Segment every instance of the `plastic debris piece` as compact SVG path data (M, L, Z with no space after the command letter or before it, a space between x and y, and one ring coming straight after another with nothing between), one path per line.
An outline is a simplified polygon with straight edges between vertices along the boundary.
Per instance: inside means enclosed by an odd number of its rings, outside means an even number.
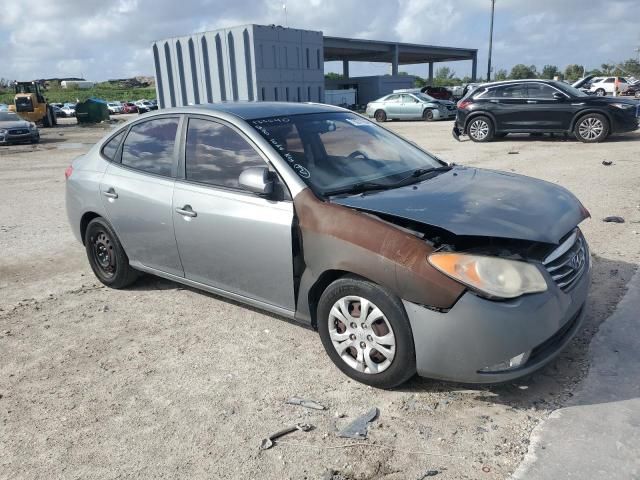
M438 475L440 472L437 470L428 470L417 480L423 480L428 477L432 477Z
M312 400L308 400L298 397L290 397L285 403L293 405L297 405L312 409L319 410L326 410L327 408L323 405L319 403Z
M619 216L609 216L604 218L603 217L603 222L614 223L625 223L625 219Z
M378 417L379 413L379 409L374 406L371 410L357 418L345 428L338 433L338 436L344 438L363 439L367 438L368 430L368 424Z
M603 160L602 163L602 165L606 166L610 166L614 163L611 161Z

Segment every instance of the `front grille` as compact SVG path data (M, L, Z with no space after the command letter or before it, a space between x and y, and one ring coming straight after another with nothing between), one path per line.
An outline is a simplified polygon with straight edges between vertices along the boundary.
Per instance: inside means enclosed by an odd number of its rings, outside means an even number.
M543 263L545 267L559 287L564 291L569 291L576 283L588 267L589 261L589 254L586 242L580 230L576 229L563 241L559 247L549 254Z
M26 129L9 129L8 132L11 135L21 135L29 133L30 132Z

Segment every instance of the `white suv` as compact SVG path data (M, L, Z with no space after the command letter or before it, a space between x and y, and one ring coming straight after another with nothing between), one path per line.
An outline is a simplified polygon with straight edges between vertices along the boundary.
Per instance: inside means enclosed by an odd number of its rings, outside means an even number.
M616 77L603 77L595 80L591 83L590 90L592 92L599 96L612 95L614 94L615 87ZM629 85L626 79L622 77L618 77L618 93L623 93L628 89Z
M118 114L122 113L122 106L120 102L108 102L107 105L110 114Z

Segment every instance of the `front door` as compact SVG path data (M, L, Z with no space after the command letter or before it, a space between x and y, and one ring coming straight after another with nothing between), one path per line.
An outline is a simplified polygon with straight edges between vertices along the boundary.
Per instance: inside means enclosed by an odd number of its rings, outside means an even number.
M407 94L403 94L401 97L402 101L402 106L404 118L411 118L413 119L422 117L422 113L423 105L419 100L411 95Z
M290 200L267 199L241 189L238 183L239 174L248 167L268 166L263 158L242 134L230 125L203 118L191 117L188 122L185 147L183 179L176 182L173 201L173 210L176 239L186 278L232 293L293 311L295 307L293 277L292 235L293 205Z
M109 164L101 182L100 191L108 219L115 230L129 258L133 263L138 262L145 266L183 277L183 272L174 235L172 202L177 157L175 145L180 117L160 117L133 125L124 140L119 160Z

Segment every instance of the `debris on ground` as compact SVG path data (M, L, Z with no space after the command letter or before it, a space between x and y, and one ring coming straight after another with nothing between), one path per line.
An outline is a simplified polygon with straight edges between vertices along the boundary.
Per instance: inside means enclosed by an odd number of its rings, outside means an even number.
M511 150L513 151L508 151L509 156L510 155L519 154L519 151Z
M428 477L432 477L438 475L440 472L437 470L428 470L417 479L419 480L423 480Z
M603 160L602 163L602 165L606 166L610 166L614 163L611 161Z
M609 216L604 218L603 217L603 222L616 223L625 223L625 219L619 216Z
M274 445L274 441L283 436L296 431L300 431L307 432L313 429L313 425L307 424L297 424L292 427L286 428L272 434L268 437L262 440L260 447L260 450L264 450L272 448Z
M346 438L363 439L367 438L368 428L368 424L377 418L379 414L379 409L374 406L371 410L357 418L345 428L338 433L338 437Z
M285 403L292 405L298 405L307 408L318 410L325 410L328 408L323 405L319 403L312 400L308 400L298 397L290 397Z
M483 465L482 470L484 473L489 473L491 470L489 466L484 466Z

